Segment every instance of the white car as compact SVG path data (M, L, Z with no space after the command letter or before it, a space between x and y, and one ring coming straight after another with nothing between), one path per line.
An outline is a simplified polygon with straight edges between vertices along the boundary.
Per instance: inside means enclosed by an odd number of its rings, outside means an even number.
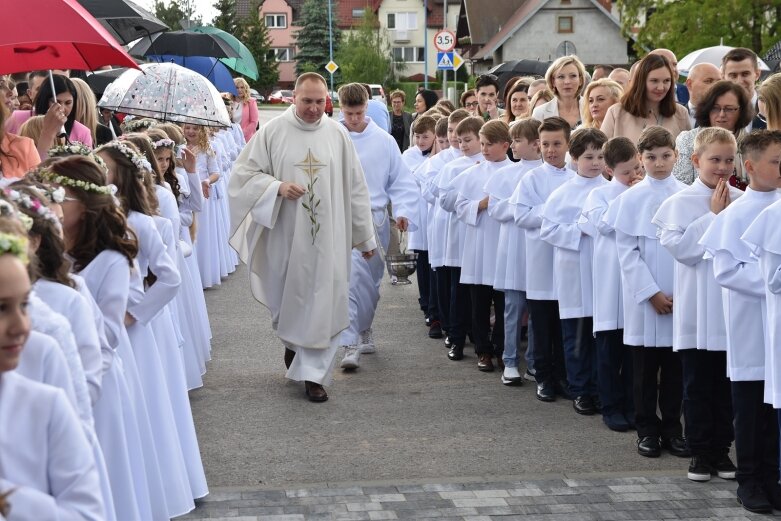
M372 96L371 97L375 100L381 101L386 104L386 97L385 92L382 85L376 84L368 84L371 89Z

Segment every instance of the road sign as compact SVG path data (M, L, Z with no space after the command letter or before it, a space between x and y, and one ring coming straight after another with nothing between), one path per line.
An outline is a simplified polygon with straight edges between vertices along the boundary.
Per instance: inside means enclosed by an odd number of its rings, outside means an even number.
M338 66L334 61L329 61L329 62L325 67L327 71L331 74L334 74L339 67Z
M452 60L453 66L453 70L456 71L462 66L465 61L457 52L452 52L453 56Z
M437 68L440 70L455 70L453 67L453 52L437 52Z
M446 30L441 30L436 33L434 37L434 44L436 49L440 52L448 52L452 51L455 47L456 43L456 39L455 35L452 31Z

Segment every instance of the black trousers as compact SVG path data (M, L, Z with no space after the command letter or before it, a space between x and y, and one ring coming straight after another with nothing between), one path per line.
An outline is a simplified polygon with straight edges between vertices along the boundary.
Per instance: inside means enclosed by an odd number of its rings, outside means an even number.
M566 381L566 374L563 347L561 321L559 315L558 302L554 300L533 300L527 298L527 304L530 316L532 332L534 340L534 365L536 382L541 383L559 381Z
M478 355L485 354L501 357L504 350L504 294L486 285L473 285L468 285L471 299L471 329L475 345L475 351ZM493 329L491 329L490 318L492 303L495 311L495 320Z
M694 349L686 349L678 352L682 363L683 389L683 405L686 439L693 456L719 455L728 453L734 439L731 386L726 374L726 351L710 351Z
M634 417L634 402L632 396L632 387L633 383L632 372L632 353L631 348L623 343L623 329L596 332L595 339L597 350L597 363L598 387L603 415L622 414L628 417Z
M682 436L681 415L683 388L681 363L678 354L672 351L672 347L635 347L631 348L633 353L633 390L636 413L635 421L638 437L651 436L669 438ZM661 420L657 415L657 403L661 414Z
M430 266L428 258L428 251L424 250L414 250L418 255L416 263L416 268L419 296L419 304L426 317L430 318L432 322L440 320L439 314L439 310L436 299L436 285L433 281L433 271Z
M764 381L732 381L731 386L732 400L734 411L735 448L737 459L737 470L736 477L739 485L755 482L762 484L777 483L779 478L779 436L777 412L768 404L764 403Z
M447 329L449 338L454 345L464 346L466 342L466 338L471 325L471 310L472 308L471 297L468 285L460 283L461 267L446 267L450 274L449 277L450 286L449 295L449 309L448 313L450 322L449 329Z
M450 314L450 304L451 278L452 268L444 267L439 267L434 270L434 282L436 285L436 295L442 329L450 335L451 325L452 320Z

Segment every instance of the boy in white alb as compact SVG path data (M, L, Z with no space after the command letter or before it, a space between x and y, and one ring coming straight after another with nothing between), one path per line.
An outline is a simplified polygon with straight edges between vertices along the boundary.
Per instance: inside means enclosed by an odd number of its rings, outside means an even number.
M578 414L593 415L598 411L596 352L593 334L593 302L592 273L593 238L582 232L579 222L585 200L591 191L609 183L603 176L605 166L602 148L607 141L606 135L598 129L586 128L574 131L569 142L569 152L578 173L550 194L543 209L540 238L554 247L554 285L561 321L565 364L570 393L574 396L573 407Z
M537 384L536 396L539 400L549 402L555 400L557 394L570 398L565 371L560 318L555 294L553 264L553 246L540 239L540 229L544 205L552 192L576 174L565 166L571 127L566 120L557 116L546 119L539 127L540 145L544 164L530 171L523 177L517 190L519 194L515 207L515 223L526 230L526 270L527 300L534 340L534 367Z
M445 268L450 268L450 307L449 311L450 323L448 334L451 344L448 354L449 359L455 361L463 359L463 352L468 328L471 324L471 302L469 288L460 282L461 268L461 258L466 230L466 225L456 217L456 203L460 186L455 181L461 172L483 161L483 157L480 151L479 132L483 124L482 118L470 116L462 120L456 128L460 149L463 155L444 166L436 180L439 192L439 204L441 209L447 212L447 226L445 235L439 238L445 245L443 264Z
M645 129L637 143L647 177L618 196L611 204L603 219L616 234L616 242L622 278L624 317L624 343L633 347L633 396L635 404L638 454L647 457L660 457L662 445L673 454L688 457L680 420L683 384L680 358L672 349L673 277L674 260L668 251L659 244L656 227L652 222L653 215L665 199L687 187L671 175L677 156L674 137L663 127L653 126ZM657 406L661 413L661 421L657 415Z
M504 318L504 351L502 357L504 368L501 379L504 385L521 385L522 379L519 369L519 360L518 351L521 341L521 321L526 310L526 274L525 231L516 225L514 219L514 205L510 204L510 200L524 175L532 169L541 166L539 143L539 121L532 118L528 118L513 123L510 129L512 155L520 162L511 164L499 170L486 185L485 190L490 197L487 211L489 215L500 223L500 228L493 288L504 293L505 309ZM533 336L529 329L527 349L527 372L530 366L529 359L533 350Z
M737 147L733 133L718 127L709 127L701 130L695 139L692 163L699 175L693 184L663 202L653 219L659 230L660 242L675 259L673 297L677 307L673 317L673 348L680 356L683 373L683 405L687 445L692 455L687 478L696 481L709 481L713 472L725 479L735 479L735 468L728 455L733 438L731 392L727 376L726 331L724 324L721 290L714 277L711 259L704 259L705 248L698 243L715 216L743 193L729 186L728 181L734 170Z
M368 93L360 83L350 83L339 88L339 97L343 122L359 156L367 184L377 238L387 252L390 234L389 217L387 210L388 202L392 202L397 226L400 231L415 230L418 224L418 204L419 192L414 179L404 165L397 145L391 135L366 116ZM384 260L379 255L366 260L357 250L353 250L351 263L349 297L349 327L340 334L340 345L344 347L344 357L340 366L347 371L359 368L361 353L373 353L375 349L371 327L380 295L380 285L385 269Z
M621 273L615 239L615 231L602 219L612 201L630 187L643 179L643 172L637 149L629 138L617 137L608 141L603 148L607 174L612 177L611 182L591 191L585 201L579 223L582 231L594 239L592 268L593 292L593 315L597 370L597 383L603 421L611 430L623 432L634 426L634 402L632 396L632 351L623 341L624 325Z
M701 240L708 256L712 257L714 276L721 286L727 338L727 369L731 384L737 465L738 501L750 512L770 513L774 507L781 507L781 488L778 483L779 473L779 446L777 417L772 405L764 403L765 375L770 365L765 363L765 314L761 312L765 305L765 287L757 260L751 253L751 249L740 237L763 210L779 200L781 183L781 131L757 130L740 140L739 149L750 183L743 195L717 215Z
M502 168L512 163L506 155L511 141L507 124L499 120L492 120L481 127L479 134L481 152L485 160L461 173L452 183L459 187L455 206L457 217L466 224L466 231L463 245L460 282L469 286L472 307L471 326L478 361L477 366L480 371L491 373L494 369L493 357L497 357L497 364L503 364L501 359L504 348L504 294L493 289L500 224L487 214L489 198L485 190L486 183ZM493 330L490 320L492 305L495 311L495 320Z

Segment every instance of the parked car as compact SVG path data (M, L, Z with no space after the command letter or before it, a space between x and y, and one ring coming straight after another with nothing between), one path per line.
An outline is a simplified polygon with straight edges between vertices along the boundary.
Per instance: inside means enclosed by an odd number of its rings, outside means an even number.
M384 90L382 86L378 84L370 84L369 86L371 89L372 95L372 99L380 101L386 104L386 96Z
M330 117L332 117L334 112L334 108L333 103L331 96L327 96L326 99L325 113Z
M293 104L293 92L290 90L278 90L271 93L268 100L270 104Z
M265 97L258 92L258 91L254 89L250 89L250 96L255 100L257 104L263 103L265 101Z

